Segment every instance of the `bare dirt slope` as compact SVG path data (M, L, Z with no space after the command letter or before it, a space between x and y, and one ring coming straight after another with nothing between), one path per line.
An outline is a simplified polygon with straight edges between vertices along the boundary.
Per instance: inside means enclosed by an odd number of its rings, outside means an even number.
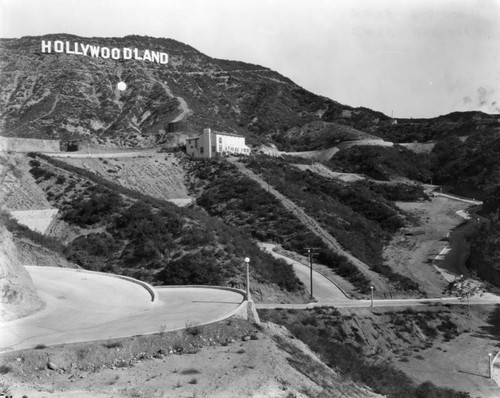
M0 175L2 178L2 184L0 184L0 206L6 209L13 210L35 210L50 209L51 207L45 196L43 190L36 184L34 179L29 172L30 167L28 161L32 159L23 154L8 154L4 152L0 154L0 162L5 165L4 171L0 170Z
M99 158L61 158L61 160L78 167L95 173L123 186L160 199L166 199L171 200L179 204L185 204L191 201L185 183L185 171L182 165L182 158L171 154L162 153L154 154L149 153L144 156L107 158L103 157Z
M415 225L404 229L395 235L391 241L384 249L384 262L397 272L407 276L418 282L430 297L441 296L447 282L436 270L432 265L432 261L445 246L448 232L464 220L455 212L467 208L468 204L442 197L433 197L430 202L397 202L398 207L412 215L416 221Z
M335 172L327 167L320 163L315 163L312 165L308 165L300 164L294 165L301 170L309 170L319 175L327 178L331 178L345 182L353 182L366 179L365 177L359 174L355 173L351 173Z
M318 359L306 346L296 339L292 339L286 329L273 324L265 324L263 332L251 331L252 327L243 321L229 320L196 332L196 336L185 332L147 337L138 337L127 340L74 345L27 351L5 355L1 358L13 368L6 378L15 395L26 394L31 398L96 397L102 398L137 397L219 397L347 397L355 398L379 396L364 388L342 378ZM50 361L55 370L46 368ZM164 349L157 350L158 344L163 345Z
M43 305L38 295L32 280L27 272L21 264L18 258L18 254L10 233L2 226L0 226L0 293L1 297L0 306L0 320L3 321L11 320L25 316L37 310Z

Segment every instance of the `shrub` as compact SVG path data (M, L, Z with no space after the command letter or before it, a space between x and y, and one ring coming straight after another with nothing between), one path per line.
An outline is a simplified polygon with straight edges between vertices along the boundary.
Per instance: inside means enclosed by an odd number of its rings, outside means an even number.
M179 373L183 375L188 375L197 374L201 373L198 369L194 368L186 368Z
M108 341L107 343L103 344L103 346L109 349L115 348L119 348L123 347L123 343L120 341Z
M59 185L62 184L63 184L67 181L66 180L65 176L61 175L60 174L57 178L55 183Z

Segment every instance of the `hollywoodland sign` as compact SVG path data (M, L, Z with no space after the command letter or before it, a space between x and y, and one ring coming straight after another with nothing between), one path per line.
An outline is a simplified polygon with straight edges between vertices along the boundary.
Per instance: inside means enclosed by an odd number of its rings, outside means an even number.
M75 42L63 41L60 40L52 41L41 40L41 53L62 53L89 56L96 58L119 60L121 59L126 60L133 59L159 63L160 64L168 64L168 54L162 52L146 50L141 51L136 48L115 48L103 47Z

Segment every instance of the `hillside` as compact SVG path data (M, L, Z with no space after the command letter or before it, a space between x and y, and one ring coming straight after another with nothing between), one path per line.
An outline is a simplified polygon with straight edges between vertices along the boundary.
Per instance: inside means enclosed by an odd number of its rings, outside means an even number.
M387 140L399 143L410 142L424 142L441 140L450 137L464 137L476 134L481 134L497 130L500 126L500 116L487 114L479 111L473 112L454 112L449 114L427 119L396 119L397 123L377 126L369 130L371 133Z
M328 122L348 120L359 128L383 121L384 115L365 109L355 109L308 92L280 74L262 66L212 58L185 44L169 39L135 36L120 38L83 38L71 35L59 34L0 40L0 79L0 131L3 136L36 137L89 140L95 143L126 146L148 146L169 142L177 142L174 135L168 133L168 122L178 122L176 129L192 134L207 126L220 130L237 131L257 142L276 132L284 131L321 119ZM169 63L165 65L129 60L115 60L61 53L41 53L41 40L59 40L111 47L126 47L161 51L169 54ZM123 79L129 87L123 92L116 90L116 84Z
M84 268L128 275L157 284L197 284L243 286L244 280L243 258L248 255L252 260L252 293L267 300L306 302L304 287L293 274L289 265L262 252L245 233L197 210L182 208L170 203L164 198L157 198L141 193L141 189L129 189L91 172L45 156L30 154L21 162L28 166L32 185L37 186L51 207L59 209L56 222L50 229L50 238L31 231L7 217L2 217L2 221L15 235L16 244L21 248L27 248L29 253L22 253L25 259L36 259L36 263L45 264L50 253L35 252L30 248L42 246L57 253L52 258L65 257L56 261L63 266L66 260Z
M168 397L176 398L197 397L279 397L324 398L348 396L352 398L374 398L382 396L374 393L360 383L355 383L339 374L337 370L330 368L304 344L292 336L285 328L269 323L259 327L238 319L233 318L215 324L194 328L190 330L90 343L82 343L27 350L3 356L5 371L2 378L16 397L24 394L36 398L50 397L107 398ZM57 366L56 370L44 369L48 358Z

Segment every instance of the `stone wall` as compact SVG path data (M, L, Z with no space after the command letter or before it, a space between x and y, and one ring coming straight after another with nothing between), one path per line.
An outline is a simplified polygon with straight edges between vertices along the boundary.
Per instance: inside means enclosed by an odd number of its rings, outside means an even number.
M26 138L6 137L0 137L0 150L5 152L9 151L14 152L60 152L60 144L59 140L47 140Z
M10 211L10 214L21 224L26 226L32 230L40 233L45 234L57 214L58 209L46 209L42 210L30 210L14 211Z

